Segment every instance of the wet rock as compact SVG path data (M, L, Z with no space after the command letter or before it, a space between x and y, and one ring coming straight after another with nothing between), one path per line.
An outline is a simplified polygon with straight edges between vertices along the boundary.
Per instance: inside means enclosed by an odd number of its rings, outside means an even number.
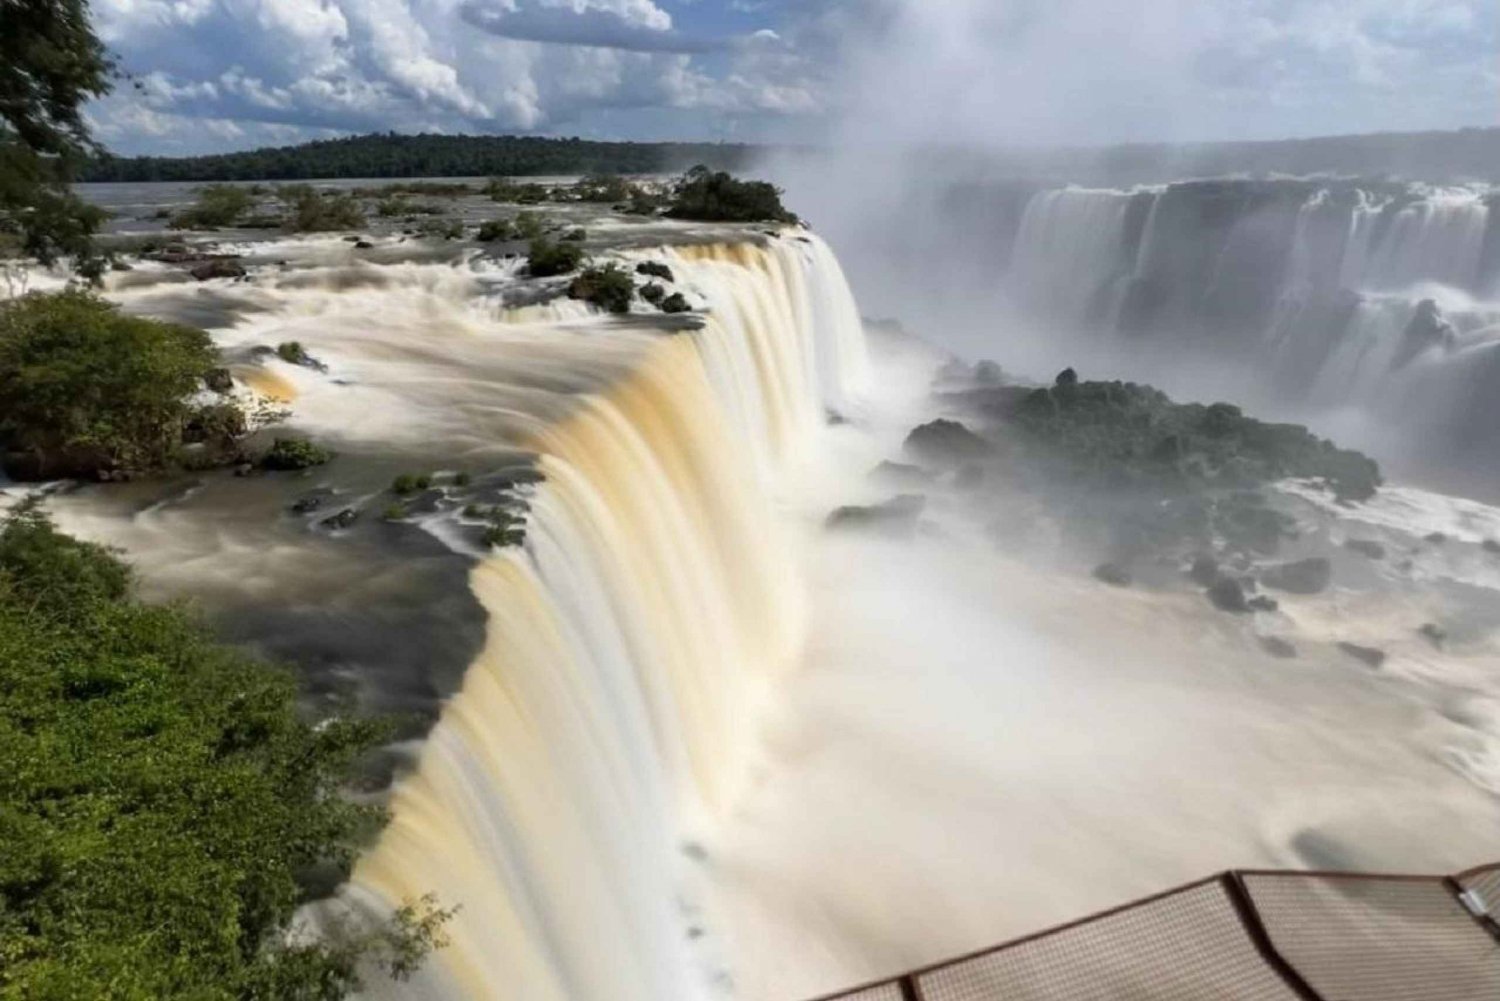
M233 474L237 477L247 477L253 474L255 470L254 464L248 462L244 462L236 465L233 470Z
M1275 599L1262 595L1258 595L1247 600L1247 605L1250 610L1258 612L1275 612L1279 610L1279 604Z
M1428 622L1418 628L1418 633L1434 647L1439 649L1443 648L1448 636L1447 631L1437 624Z
M1274 657L1281 659L1291 659L1297 657L1297 651L1294 645L1287 640L1277 637L1266 636L1259 639L1259 644L1264 651Z
M1433 544L1443 544L1448 540L1448 536L1442 532L1432 532L1424 537L1426 542Z
M1372 540L1352 539L1345 542L1345 548L1374 560L1381 560L1385 558L1386 552L1385 547L1380 543Z
M974 366L974 380L981 385L1001 385L1005 380L1005 375L1001 366L996 362L989 360L982 360Z
M1187 576L1194 582L1205 588L1212 586L1219 578L1219 569L1217 561L1211 556L1207 554L1199 554L1194 557L1193 562L1187 572Z
M1332 576L1332 566L1328 558L1315 557L1265 568L1260 577L1266 586L1291 593L1307 595L1320 593L1330 585Z
M343 530L352 527L358 519L358 511L352 508L345 508L320 523L324 526L333 530Z
M1379 649L1341 641L1336 645L1340 650L1349 656L1372 668L1380 668L1387 658L1387 654Z
M883 461L871 471L870 477L889 484L907 486L924 486L932 482L934 476L918 465L888 461Z
M314 513L322 507L327 496L326 494L311 494L298 499L291 507L292 512L300 515Z
M246 277L247 271L235 258L214 258L190 269L189 272L194 279L201 281L216 279L234 279Z
M232 375L227 368L217 367L209 370L203 375L204 382L208 389L216 393L225 394L232 392L234 387Z
M1493 539L1486 539L1481 544L1482 549L1491 554L1500 554L1500 542Z
M1220 610L1235 613L1247 613L1251 610L1242 584L1238 579L1227 577L1220 577L1206 590L1206 595L1211 603Z
M1128 587L1132 582L1132 577L1129 571L1122 565L1112 562L1106 562L1094 568L1092 574L1094 578L1104 583L1118 587Z
M1453 327L1443 316L1440 308L1434 299L1424 299L1419 302L1412 318L1403 332L1402 339L1390 365L1392 371L1403 368L1421 354L1432 348L1451 350L1455 343L1457 336Z
M953 420L937 419L914 429L905 440L904 449L910 455L929 464L946 465L958 465L989 457L994 451L993 446L961 423Z
M375 245L370 241L361 239L354 242L355 249L362 249L360 250L372 249Z
M840 507L830 514L825 522L825 527L831 530L857 530L872 531L903 538L911 537L915 532L919 518L925 508L926 498L921 495L907 494L897 496L877 505Z

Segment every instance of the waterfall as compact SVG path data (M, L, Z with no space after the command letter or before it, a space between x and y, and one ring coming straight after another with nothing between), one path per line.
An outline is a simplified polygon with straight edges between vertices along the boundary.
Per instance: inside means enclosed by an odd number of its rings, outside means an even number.
M450 926L450 942L409 985L371 985L389 997L512 998L540 1001L683 999L707 996L709 975L689 936L682 837L734 799L762 692L793 664L801 639L802 604L792 542L772 500L776 482L813 443L826 406L849 404L859 390L865 364L861 325L842 275L822 242L801 236L770 241L663 249L681 288L708 308L702 328L660 337L628 376L583 399L566 418L535 427L528 442L546 479L533 498L526 546L484 559L472 572L472 589L490 616L486 644L391 798L392 823L358 865L348 895L355 905L379 910L430 892L460 911Z
M1169 380L1178 366L1188 374L1187 392L1249 393L1254 400L1287 402L1301 414L1354 410L1395 422L1406 442L1425 454L1453 453L1456 440L1493 443L1495 435L1471 435L1463 427L1500 388L1486 382L1496 370L1488 359L1500 317L1500 215L1490 210L1496 194L1487 188L1283 179L1179 182L1161 189L1117 190L1053 189L1034 194L1015 233L1006 282L1012 299L1030 319L1045 321L1057 335L1099 334L1132 340L1130 347L1101 346L1134 376ZM1421 344L1407 338L1407 325L1430 298L1459 334L1446 343Z

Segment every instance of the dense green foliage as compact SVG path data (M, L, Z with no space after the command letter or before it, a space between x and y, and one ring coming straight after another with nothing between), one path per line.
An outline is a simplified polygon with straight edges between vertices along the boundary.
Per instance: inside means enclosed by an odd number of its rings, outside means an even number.
M700 164L687 172L676 184L671 202L666 213L670 217L688 220L742 222L765 221L798 223L797 217L782 205L779 189L767 182L738 180L726 172L715 172Z
M314 726L299 716L291 675L214 644L202 628L180 610L143 604L132 598L130 571L106 550L65 537L34 512L22 512L0 524L0 768L0 999L116 1001L296 999L335 1001L357 986L356 965L363 958L404 976L439 939L443 914L428 902L405 908L390 924L292 944L286 934L316 872L347 873L358 841L379 826L381 810L351 802L337 793L356 757L386 735L375 722L333 718Z
M270 449L261 457L260 463L263 468L276 471L299 471L329 462L333 457L333 453L327 449L307 440L287 438L277 438Z
M174 214L170 221L170 227L178 229L215 229L233 226L255 205L255 198L247 188L224 184L208 185L199 191L195 204Z
M480 242L486 242L507 241L515 239L518 235L513 221L509 219L497 219L486 221L479 226L475 238Z
M277 190L278 197L287 205L288 211L283 226L293 232L326 232L361 228L366 221L358 199L349 193L319 191L307 185L288 185Z
M634 281L630 273L618 264L612 263L599 267L590 267L581 272L570 285L568 294L571 298L586 301L608 312L619 314L628 313L635 291Z
M60 256L72 256L80 273L97 278L103 263L93 252L92 239L105 214L74 196L68 187L87 156L96 151L81 109L85 101L108 92L113 67L89 22L87 0L6 0L0 7L0 254L17 252L49 264Z
M537 237L530 242L528 257L529 274L534 277L548 277L568 273L577 269L583 261L584 253L583 248L577 242L567 241L558 242L542 237Z
M200 330L129 315L84 290L53 295L32 294L0 304L0 448L10 475L22 478L92 475L113 470L147 471L160 468L174 458L194 411L188 400L218 360L207 335Z
M93 181L200 181L269 179L465 177L667 173L698 162L724 167L739 167L750 151L749 146L722 144L597 142L574 138L376 134L313 142L297 146L186 158L101 158L89 164L83 179Z
M1037 443L1049 458L1065 462L1078 474L1110 484L1169 484L1192 488L1252 488L1289 477L1324 479L1342 500L1363 500L1372 496L1382 480L1376 462L1357 452L1340 449L1298 425L1265 423L1246 416L1232 404L1175 404L1163 393L1148 386L1117 382L1080 382L1068 369L1053 387L1019 392L1008 409L1007 420L1028 442Z

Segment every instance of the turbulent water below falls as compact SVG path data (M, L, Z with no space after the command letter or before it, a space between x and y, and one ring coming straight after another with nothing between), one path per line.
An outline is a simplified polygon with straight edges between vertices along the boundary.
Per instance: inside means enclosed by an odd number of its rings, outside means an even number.
M425 705L436 724L402 752L389 827L360 863L342 904L380 910L429 891L459 909L448 946L409 983L371 982L371 996L434 999L793 999L962 951L1226 866L1261 864L1451 870L1494 856L1500 801L1500 665L1493 628L1500 579L1478 544L1500 531L1496 509L1404 489L1352 513L1288 493L1311 537L1377 533L1393 549L1444 526L1455 545L1405 570L1353 574L1325 594L1287 601L1275 623L1231 619L1185 591L1105 588L1045 538L998 550L986 525L1006 512L1007 495L932 485L925 531L908 543L823 532L829 509L890 496L867 473L937 408L928 391L942 356L909 338L866 338L837 261L818 240L797 232L704 238L688 229L618 242L608 254L668 261L702 324L670 329L653 313L610 319L567 302L523 305L515 265L468 253L362 261L335 239L259 246L249 282L191 284L142 268L111 290L126 308L204 322L233 357L239 381L285 400L291 425L339 447L341 458L304 480L214 478L167 488L89 489L53 501L64 527L123 545L161 594L194 594L260 643L269 624L301 623L292 637L321 651L312 675L372 706ZM487 554L444 497L406 523L330 532L286 507L311 489L375 512L392 474L409 468L489 471L535 467L525 547ZM1383 645L1391 660L1376 674L1336 652L1340 639ZM1303 657L1275 661L1256 642L1263 629L1295 630ZM288 365L254 348L299 339L327 371ZM1415 638L1417 624L1453 617L1456 641L1441 652ZM325 617L303 624L287 608L315 608ZM398 640L425 621L421 644Z

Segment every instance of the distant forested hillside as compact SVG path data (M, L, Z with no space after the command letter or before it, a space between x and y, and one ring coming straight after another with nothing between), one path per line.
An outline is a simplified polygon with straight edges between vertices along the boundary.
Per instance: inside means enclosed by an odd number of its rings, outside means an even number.
M743 165L750 147L736 144L688 143L598 142L575 138L557 139L532 137L374 134L291 146L186 158L141 157L100 159L86 166L82 181L190 181L428 177L573 175L594 173L633 174L677 172L698 163L729 170Z

